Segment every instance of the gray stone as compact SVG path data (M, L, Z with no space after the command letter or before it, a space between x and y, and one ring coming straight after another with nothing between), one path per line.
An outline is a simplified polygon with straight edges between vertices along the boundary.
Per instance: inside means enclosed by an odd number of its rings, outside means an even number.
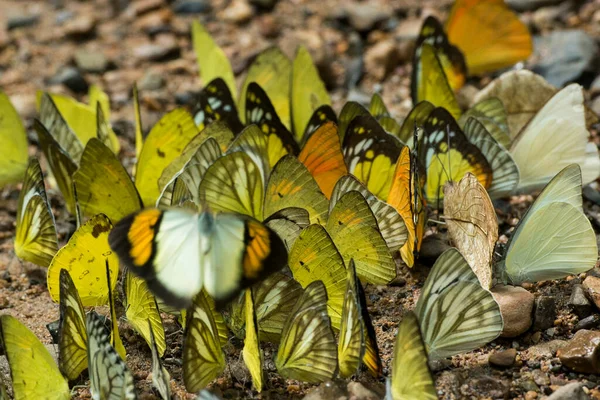
M564 340L552 340L552 341L539 344L540 345L533 346L527 349L527 354L528 358L537 360L542 359L552 358L560 348L566 346L568 342Z
M484 376L472 379L467 383L470 389L480 397L501 398L508 398L510 390L510 382L490 376Z
M505 0L506 3L512 8L517 11L523 11L534 10L540 7L557 4L561 3L562 0Z
M568 303L569 307L573 310L573 312L581 318L586 317L590 315L593 309L592 304L587 297L585 291L581 285L577 284L578 285L574 285Z
M540 296L535 299L535 303L533 323L533 330L538 331L544 330L550 328L554 326L554 321L557 315L555 298L552 296Z
M177 14L182 14L184 15L189 14L208 13L212 8L209 0L178 0L171 6L173 11Z
M575 332L583 329L591 329L600 326L600 315L596 314L594 314L589 316L578 321L574 328Z
M532 376L535 383L540 386L547 386L550 384L550 380L548 374L539 369L536 369L532 371Z
M74 67L66 67L62 69L49 80L49 84L62 84L64 85L73 91L79 93L87 93L89 85L78 69Z
M32 15L18 15L10 16L6 22L6 26L8 30L33 26L39 22L40 16L36 14Z
M348 19L350 26L359 32L368 32L374 29L376 25L385 23L391 14L382 9L373 2L366 2L364 3L356 3L346 8L345 13Z
M588 275L584 281L582 286L588 296L593 302L595 304L596 308L600 308L600 278L595 276L590 276Z
M138 86L140 90L149 91L157 90L163 87L165 83L165 81L162 75L150 72L145 74L139 82Z
M531 317L534 303L534 295L521 287L497 285L491 291L495 299L499 304L501 313L504 321L504 328L501 337L515 337L527 331L533 322Z
M139 46L133 50L134 55L141 60L152 61L159 61L178 54L180 50L175 36L171 34L161 34L156 37L154 42Z
M488 360L489 364L496 367L505 368L510 367L514 364L516 357L517 353L516 349L512 348L510 349L494 353L490 355Z
M590 399L583 389L583 385L577 382L573 382L561 387L557 390L550 396L545 400L586 400Z
M75 57L75 62L78 68L85 72L98 73L102 73L107 69L108 65L108 61L102 52L98 51L81 50L76 52Z
M575 81L585 73L593 72L595 60L599 51L597 43L587 33L582 30L565 30L563 31L553 31L547 35L534 37L534 59L538 60L532 68L533 71L541 75L551 84L557 87L561 87L567 83Z
M334 399L347 398L348 393L342 382L337 382L330 381L319 384L320 385L308 391L308 392L303 399L306 400L317 400Z
M378 400L382 397L370 389L365 387L362 383L352 381L348 383L347 388L350 399L351 398L359 400L359 399L370 400Z
M565 346L557 351L557 355L564 366L578 372L585 373L596 374L600 373L600 352L599 348L600 342L600 332L585 330L579 330Z
M537 392L540 390L536 383L531 379L527 379L520 382L519 381L519 385L523 390L528 391L533 391Z

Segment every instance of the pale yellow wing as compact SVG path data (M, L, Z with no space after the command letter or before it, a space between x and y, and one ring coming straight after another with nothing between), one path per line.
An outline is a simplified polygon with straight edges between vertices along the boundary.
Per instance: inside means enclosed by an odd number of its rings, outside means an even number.
M8 184L17 182L22 179L27 167L28 147L27 135L20 118L18 114L7 95L0 90L0 139L3 144L0 148L0 189Z
M263 376L262 355L259 344L258 337L259 334L257 321L251 289L246 289L245 296L246 335L244 342L243 353L244 362L250 372L255 389L260 393L262 391L263 383Z

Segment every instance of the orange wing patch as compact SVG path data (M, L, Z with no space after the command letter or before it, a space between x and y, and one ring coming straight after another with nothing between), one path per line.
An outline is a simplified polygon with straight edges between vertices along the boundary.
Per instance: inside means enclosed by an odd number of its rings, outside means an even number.
M128 232L128 238L130 245L130 256L133 261L133 265L140 267L144 266L148 262L152 255L153 246L153 242L155 235L155 228L159 219L162 214L160 210L156 209L150 209L138 213L133 219Z
M263 265L265 260L269 255L271 251L270 234L267 228L261 224L253 220L249 220L246 222L247 242L243 261L244 277L248 279L256 279L260 276L263 269Z
M340 178L348 173L341 147L337 126L332 122L327 122L318 128L309 138L299 155L298 158L307 168L327 198L330 199L334 187L336 183Z

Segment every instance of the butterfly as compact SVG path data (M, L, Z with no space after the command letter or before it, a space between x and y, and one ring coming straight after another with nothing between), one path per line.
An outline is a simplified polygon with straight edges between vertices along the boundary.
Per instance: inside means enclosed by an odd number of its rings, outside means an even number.
M201 77L205 83L210 82L217 78L221 78L226 85L233 99L237 98L235 79L233 71L230 63L222 49L216 44L214 40L205 28L197 21L192 21L192 41L193 47Z
M563 278L569 275L585 272L594 266L598 258L597 244L594 231L589 221L582 211L582 175L580 167L576 164L571 164L558 173L547 185L523 217L512 235L508 244L505 257L498 265L504 279L516 284Z
M353 175L345 175L338 180L334 188L330 201L329 212L331 213L338 200L346 193L352 191L357 191L365 198L377 222L378 228L388 247L393 254L401 248L407 240L408 234L406 226L403 219L394 207L379 199L374 195L361 183Z
M58 361L59 367L64 376L72 381L78 378L88 367L86 318L84 309L76 287L69 273L65 268L60 271L60 309L59 330L58 353Z
M197 96L192 107L192 114L199 131L203 130L206 126L215 121L222 121L236 134L243 130L243 125L239 118L234 96L224 80L219 77L209 82Z
M351 191L341 196L332 209L325 228L342 256L346 266L353 258L358 276L365 282L376 284L386 284L396 277L396 265L385 241L379 230L377 221L364 197L359 192Z
M60 298L60 270L65 269L74 277L74 282L82 302L83 306L90 306L105 305L109 303L109 292L106 280L106 266L108 262L111 278L111 291L115 288L119 267L119 259L110 249L108 241L109 233L112 228L112 224L108 218L101 213L91 218L77 229L65 246L58 250L48 269L47 282L49 294L54 301L58 302Z
M342 312L342 318L338 343L338 353L339 373L340 377L345 378L357 373L362 361L366 364L375 378L380 376L383 369L379 353L374 330L366 305L366 299L360 281L355 272L354 263L351 259L347 271L347 283Z
M498 224L495 210L489 195L483 187L471 173L467 173L459 182L448 182L444 189L444 216L449 236L454 244L465 258L477 276L482 287L489 290L492 285L492 271L491 267L495 244L498 239Z
M403 220L407 233L407 237L403 245L400 249L400 254L402 259L408 267L412 267L419 253L424 233L427 220L427 208L423 193L424 180L419 172L420 167L417 161L416 151L412 151L406 146L402 150L398 158L391 187L387 199L387 203L397 211Z
M258 328L258 339L263 342L279 343L285 321L303 291L299 283L294 279L280 272L275 272L263 281L256 284L252 287L254 302L253 308L256 315L256 324ZM231 310L229 314L228 325L237 337L243 339L246 335L246 321L247 317L246 294L242 293L231 304Z
M32 262L41 266L48 267L54 255L58 249L58 241L55 224L54 217L47 198L41 169L38 158L31 158L27 167L23 184L19 197L16 221L16 230L14 246L16 255L21 259Z
M90 391L93 399L137 399L135 391L133 375L117 352L110 343L107 330L102 319L95 311L91 311L87 316L86 320L88 343L87 347L88 355L88 365L90 380Z
M324 284L327 294L327 310L331 320L331 324L335 329L339 330L346 287L346 267L343 259L327 231L321 225L313 224L304 229L300 234L289 252L289 260L288 265L296 281L306 289L308 285L315 281L320 281Z
M287 154L297 155L299 152L299 147L295 139L287 128L281 121L271 101L264 90L256 82L250 82L246 89L245 107L247 124L256 124L266 136L267 142L269 164L272 168L280 158Z
M308 139L317 128L323 125L328 122L334 122L337 126L338 120L336 114L329 104L324 104L315 109L306 126L303 137L300 143L306 143Z
M166 347L165 334L163 324L155 298L149 289L146 282L129 271L125 271L123 282L124 303L125 313L128 322L132 327L136 331L143 337L151 348L156 346L159 357L164 355ZM147 328L150 324L151 329Z
M194 296L203 288L221 305L232 299L241 289L261 279L284 266L287 261L287 252L281 239L270 229L251 217L237 214L204 211L198 214L182 209L174 209L166 211L150 208L127 216L116 225L109 238L110 245L132 272L146 280L150 289L168 304L181 308L189 304Z
M571 163L576 163L580 165L584 185L593 181L600 175L600 159L596 145L588 141L589 133L586 128L583 101L583 90L579 84L571 84L561 90L551 98L515 138L512 143L510 149L511 154L519 168L520 174L520 180L517 190L521 192L529 192L541 189L557 173ZM554 146L564 140L568 138L569 146Z
M371 115L359 115L352 120L348 128L342 144L348 171L367 187L373 194L381 199L385 200L390 189L396 161L403 146L396 137L387 133Z
M292 311L289 315L285 323L275 362L277 370L283 377L311 383L317 383L331 380L337 373L338 365L336 343L327 309L327 291L322 281L314 281L308 285Z
M182 360L183 358L182 375L187 392L197 392L205 387L214 379L222 373L226 365L220 337L221 332L227 332L227 328L221 314L216 311L214 303L203 289L194 298L191 309L187 313L187 319L184 337ZM224 337L225 343L228 337Z
M461 128L464 129L465 123L471 118L473 118L482 124L485 128L496 141L505 148L510 148L511 138L508 123L508 117L506 109L503 102L497 97L489 97L476 103L463 114L458 121Z
M0 320L0 333L4 350L9 364L13 387L14 400L23 400L35 398L48 398L66 400L71 398L68 382L61 374L52 356L35 335L24 325L11 315L1 315Z
M457 249L451 247L439 256L426 280L417 303L415 310L429 359L433 360L451 356L478 348L493 340L499 336L503 328L503 321L499 306L490 292L481 287L477 277L467 262Z
M419 46L415 48L415 52L413 58L413 69L411 83L411 96L414 106L423 101L427 101L437 107L444 107L456 120L460 117L461 111L453 90L447 77L434 47L425 41Z
M429 16L424 21L416 44L417 52L419 47L424 43L432 46L447 78L449 84L452 90L456 91L463 86L467 76L467 68L464 56L458 48L449 42L448 38L440 22L434 16ZM412 82L416 81L416 75L417 71L413 70Z
M251 288L246 289L244 294L245 298L245 315L246 319L245 324L245 332L246 332L242 354L243 354L244 362L250 372L254 386L259 393L262 391L263 385L263 366L262 353L259 344L259 334L257 318L255 310L254 302Z
M171 393L170 382L171 378L169 373L164 367L160 359L160 350L156 342L151 321L149 319L147 328L150 335L150 346L152 357L152 382L154 387L159 393L163 400L169 400L172 398Z
M253 82L264 90L265 94L272 103L273 109L283 125L288 131L291 129L290 108L290 90L291 84L292 64L289 58L277 47L270 47L258 54L249 67L247 73L240 95L239 108L240 116L245 117L245 122L248 126L251 122L248 118L248 107L246 103L248 96L248 88Z
M331 101L325 85L321 79L317 70L308 51L304 46L300 46L297 50L296 55L292 64L292 77L290 93L290 100L293 132L297 140L301 141L314 111L324 105L331 105Z
M0 188L19 181L23 178L28 164L28 144L26 132L21 120L10 99L3 91L0 91L0 137L3 144L0 150Z
M395 343L391 371L391 379L387 378L386 393L386 400L398 400L413 399L434 400L438 398L435 387L435 382L429 369L427 354L419 326L419 322L415 314L411 310L403 316L399 325Z
M470 142L449 112L442 108L438 107L431 112L426 120L418 148L418 159L425 171L425 180L424 195L429 203L435 204L443 198L442 188L447 181L457 181L463 177L466 172L472 172L486 189L492 184L493 172L489 163L479 148Z
M519 20L518 16L507 6L503 0L455 0L445 26L449 41L460 49L465 56L466 64L471 75L478 75L504 68L509 67L519 61L526 60L531 54L533 50L532 38L525 24Z

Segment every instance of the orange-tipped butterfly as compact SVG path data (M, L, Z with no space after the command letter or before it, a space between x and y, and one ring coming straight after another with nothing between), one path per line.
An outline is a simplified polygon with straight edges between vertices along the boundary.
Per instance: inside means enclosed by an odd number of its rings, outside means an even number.
M153 208L149 208L125 217L114 228L109 237L109 244L131 271L146 280L152 291L170 305L182 308L190 304L194 296L204 288L221 307L243 289L287 264L287 252L283 242L274 231L251 217L239 214L204 211L198 214L184 209L172 209L164 211Z

